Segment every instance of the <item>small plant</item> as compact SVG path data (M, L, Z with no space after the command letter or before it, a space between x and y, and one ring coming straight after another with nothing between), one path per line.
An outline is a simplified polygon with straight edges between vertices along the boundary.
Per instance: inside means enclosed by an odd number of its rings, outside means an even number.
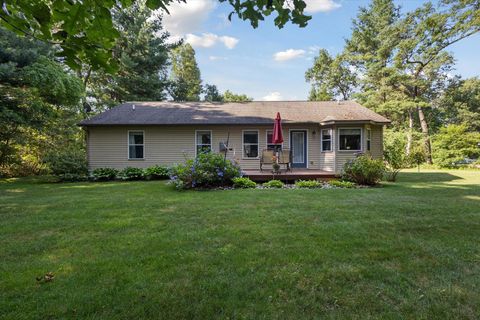
M119 171L117 169L111 168L98 168L93 170L92 175L92 176L95 181L107 181L114 180L117 176Z
M362 155L349 161L344 165L342 177L345 180L349 181L354 182L361 185L374 185L378 184L381 180L384 174L385 170L385 166L382 160L378 159L373 159L367 155Z
M244 188L242 189L250 188L254 188L256 187L256 183L250 179L246 177L238 177L232 179L234 187L237 188Z
M331 180L327 182L329 183L328 184L334 187L341 188L355 188L355 183L349 181L339 180Z
M318 181L314 180L299 180L295 182L295 186L298 188L318 188L322 187L322 183Z
M169 177L169 168L165 166L158 165L154 165L156 166L149 167L144 170L144 174L147 179L151 180L155 180L168 179Z
M278 180L270 180L270 181L263 183L263 186L267 188L283 188L284 184L282 181Z
M120 170L119 177L123 180L140 180L144 179L144 170L140 168L130 167L126 167L126 168L121 171Z

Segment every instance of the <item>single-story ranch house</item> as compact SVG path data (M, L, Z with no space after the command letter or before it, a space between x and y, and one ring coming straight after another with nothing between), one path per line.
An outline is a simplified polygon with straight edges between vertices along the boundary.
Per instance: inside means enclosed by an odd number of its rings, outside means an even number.
M169 165L182 162L187 158L194 158L197 152L207 149L217 153L228 149L227 157L238 162L245 172L259 172L262 151L275 148L272 142L272 132L274 119L278 111L281 115L284 141L281 147L290 154L291 173L308 171L326 173L332 175L340 173L345 162L360 152L371 154L375 158L382 158L383 146L383 126L389 123L388 119L368 109L353 101L286 101L264 102L258 101L239 103L177 102L133 102L125 103L81 122L87 134L87 147L89 170L104 167L120 168L128 167L147 167L158 164Z

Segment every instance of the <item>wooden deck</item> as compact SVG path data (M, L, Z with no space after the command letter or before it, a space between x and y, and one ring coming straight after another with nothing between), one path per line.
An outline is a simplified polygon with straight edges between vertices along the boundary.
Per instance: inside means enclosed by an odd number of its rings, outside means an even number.
M254 181L267 181L273 179L292 182L296 180L302 180L325 179L331 179L336 177L335 173L330 171L317 170L313 169L296 169L294 168L289 171L282 170L279 174L273 175L272 169L267 169L262 171L258 170L243 170L245 176L249 178Z

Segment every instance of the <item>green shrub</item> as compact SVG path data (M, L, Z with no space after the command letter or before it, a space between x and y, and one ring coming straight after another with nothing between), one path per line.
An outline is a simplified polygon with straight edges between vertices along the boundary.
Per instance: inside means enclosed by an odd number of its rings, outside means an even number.
M250 179L246 177L238 177L232 179L234 187L237 188L254 188L256 187L256 183Z
M340 188L355 188L355 183L349 181L337 180L331 180L327 182L332 186Z
M220 154L210 152L208 153L201 153L194 159L190 159L185 162L186 163L174 165L171 169L171 183L178 189L203 188L213 188L232 184L232 178L240 177L241 173L240 167Z
M87 175L88 171L85 150L80 148L65 148L67 149L52 150L48 152L44 158L44 162L49 168L52 174L59 176L67 174L78 175Z
M385 133L384 146L384 154L383 154L385 162L385 176L388 181L396 181L396 178L401 169L410 166L410 160L406 154L406 141L404 132L398 131L387 130Z
M385 170L385 166L382 160L378 159L373 159L367 155L361 155L349 161L344 165L343 170L342 179L349 181L354 182L361 185L374 185L378 184L381 180L384 174Z
M118 176L123 180L140 180L144 179L144 170L140 168L131 167L127 167L125 168L119 172Z
M283 188L284 184L282 181L278 180L270 180L270 181L263 183L263 186L267 188Z
M169 177L169 168L165 166L158 165L154 165L156 166L149 167L144 170L145 177L150 180L155 180L168 179Z
M465 159L475 159L480 157L480 148L478 148L478 144L480 141L480 132L469 132L466 125L453 125L453 124L440 129L439 133L433 137L433 153L434 163L442 167L452 167L460 165L465 162Z
M114 180L117 176L119 172L117 169L111 168L98 168L93 170L92 175L92 176L95 181L105 181Z
M295 182L295 186L299 188L318 188L322 187L322 183L318 181L314 180L299 180Z

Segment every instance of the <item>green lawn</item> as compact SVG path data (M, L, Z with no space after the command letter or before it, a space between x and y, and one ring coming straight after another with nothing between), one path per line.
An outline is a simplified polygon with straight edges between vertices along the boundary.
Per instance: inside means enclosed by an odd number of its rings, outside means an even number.
M49 184L26 180L0 180L0 319L55 319L59 318L116 319L254 319L345 318L418 319L480 318L480 171L442 171L418 173L413 171L400 174L397 184L387 184L380 188L323 190L256 190L185 192L174 191L163 182L137 182ZM53 282L37 283L36 278L50 271L56 275Z

